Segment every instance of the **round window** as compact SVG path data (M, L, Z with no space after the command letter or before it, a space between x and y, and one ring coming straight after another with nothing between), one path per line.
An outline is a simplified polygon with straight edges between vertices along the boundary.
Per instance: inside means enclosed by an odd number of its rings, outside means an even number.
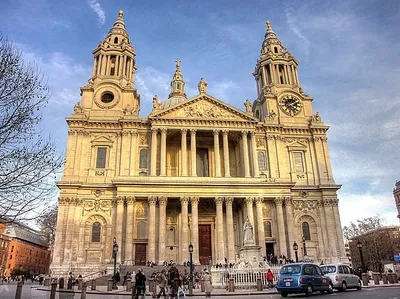
M101 97L101 101L104 103L111 103L114 99L114 94L110 92L104 92Z

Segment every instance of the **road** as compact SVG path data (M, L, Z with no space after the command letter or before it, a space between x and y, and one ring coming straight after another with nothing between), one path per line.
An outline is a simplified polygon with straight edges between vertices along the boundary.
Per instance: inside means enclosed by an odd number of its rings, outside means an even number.
M337 299L393 299L400 299L400 286L388 287L365 288L361 291L350 290L344 293L336 292L330 295L324 294L325 295L316 294L311 297L318 299L328 298ZM32 285L28 283L23 286L22 299L46 299L50 298L50 292L40 291L36 289L37 285ZM15 299L16 284L11 284L9 285L0 285L0 299ZM282 297L278 294L265 294L261 295L251 295L231 296L232 299L238 298L239 299L250 299L248 298L257 299L276 299ZM101 295L87 294L86 299L130 299L130 296L122 295ZM56 299L80 299L80 293L75 294L61 293L56 292ZM289 295L288 298L306 298L306 295ZM200 299L205 298L205 296L195 296L194 299ZM213 296L213 298L226 298L226 296ZM147 299L151 298L150 296L146 296Z

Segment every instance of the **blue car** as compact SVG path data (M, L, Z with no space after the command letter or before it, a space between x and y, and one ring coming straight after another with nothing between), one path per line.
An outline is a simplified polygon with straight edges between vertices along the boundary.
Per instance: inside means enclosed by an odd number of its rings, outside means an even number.
M317 291L322 292L333 293L333 285L329 277L325 276L319 266L311 263L294 263L292 264L288 264L283 266L280 271L277 289L280 293L282 297L286 297L292 293L304 293L308 296Z

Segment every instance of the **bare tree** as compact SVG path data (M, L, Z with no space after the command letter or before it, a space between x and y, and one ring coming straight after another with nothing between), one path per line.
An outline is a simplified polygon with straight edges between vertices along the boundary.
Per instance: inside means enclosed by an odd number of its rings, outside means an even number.
M356 220L356 223L352 222L351 221L349 226L344 226L343 229L343 233L344 237L348 240L350 240L360 235L364 234L364 233L373 229L379 228L383 226L385 221L383 217L381 215L377 214L377 215L370 217L363 218Z
M20 51L10 42L0 35L0 217L7 221L22 220L29 220L37 217L37 213L43 207L42 203L54 195L57 190L54 183L55 173L63 165L63 159L57 153L53 143L43 137L39 127L42 116L40 110L48 103L49 92L42 76L35 65L24 63Z
M58 208L58 207L59 206L55 205L50 207L40 216L42 217L37 218L36 223L39 225L41 234L45 239L49 247L50 247L54 245L56 229L57 220Z

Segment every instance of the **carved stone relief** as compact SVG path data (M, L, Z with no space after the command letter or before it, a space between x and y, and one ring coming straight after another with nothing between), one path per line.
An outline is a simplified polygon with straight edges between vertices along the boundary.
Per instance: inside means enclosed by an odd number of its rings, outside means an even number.
M318 206L318 201L316 200L293 200L293 205L295 210L306 211L316 210Z

